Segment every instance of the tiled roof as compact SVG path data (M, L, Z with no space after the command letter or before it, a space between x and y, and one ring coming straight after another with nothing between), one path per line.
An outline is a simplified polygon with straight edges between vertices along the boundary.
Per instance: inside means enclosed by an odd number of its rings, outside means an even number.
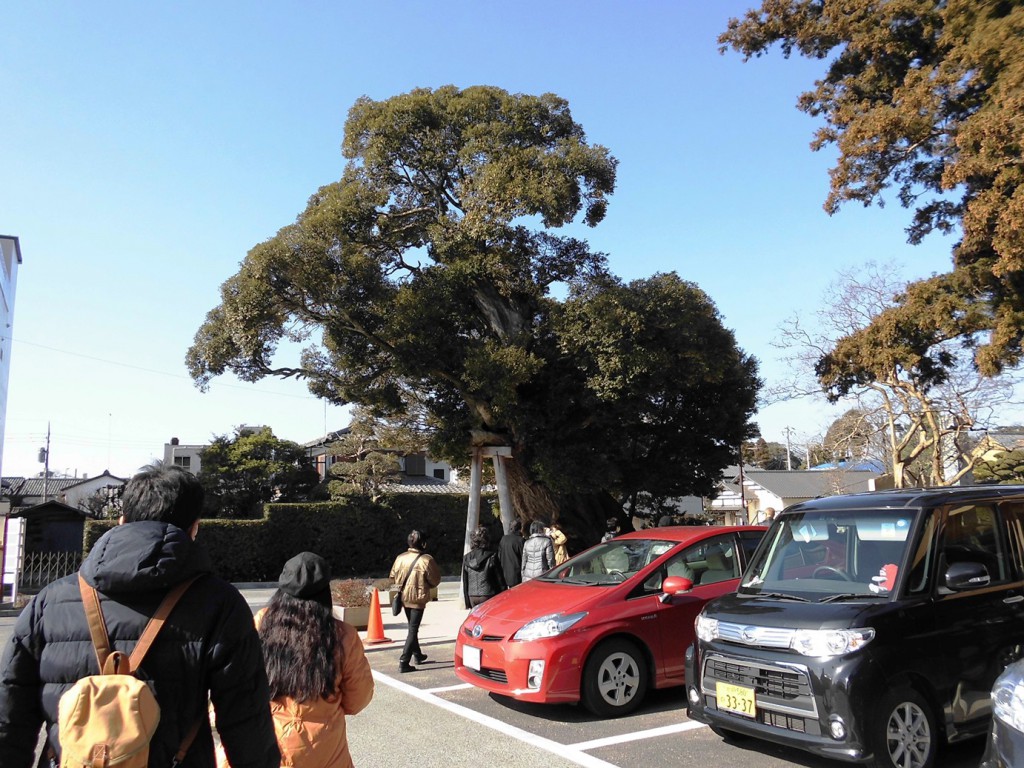
M43 496L44 478L38 477L25 478L15 477L3 477L2 484L6 493L10 495L31 496ZM46 483L46 492L50 495L58 494L82 482L83 478L57 478L51 477Z
M29 478L9 476L0 478L0 486L4 495L15 495L25 497L42 497L44 492L44 477L29 477ZM103 478L107 478L123 483L124 479L111 475L107 470L103 473L92 477L82 478L50 477L46 484L46 493L50 496L59 495L76 486Z
M351 427L346 427L339 430L334 431L309 441L302 443L302 447L307 448L312 448L327 445L336 442L351 432Z
M756 483L782 499L802 499L846 493L863 492L869 490L868 481L879 476L878 472L850 470L829 471L813 470L750 470L745 472L745 479Z
M468 494L470 489L468 483L457 481L447 481L435 478L423 476L404 476L402 482L385 484L382 489L390 493L434 493L458 495Z

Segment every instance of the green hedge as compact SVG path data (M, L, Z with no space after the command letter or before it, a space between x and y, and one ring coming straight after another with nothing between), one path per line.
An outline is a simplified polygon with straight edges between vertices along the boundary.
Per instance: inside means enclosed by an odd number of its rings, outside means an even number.
M217 573L232 582L269 582L277 579L285 561L300 551L313 551L328 559L335 577L387 577L395 557L406 548L406 538L410 530L419 529L428 534L428 551L436 558L444 575L458 575L461 567L468 500L465 495L417 494L390 494L375 504L368 499L355 497L341 501L265 505L263 520L205 519L201 521L197 539L209 553ZM109 521L87 521L84 536L84 551L88 552L100 536L114 524Z

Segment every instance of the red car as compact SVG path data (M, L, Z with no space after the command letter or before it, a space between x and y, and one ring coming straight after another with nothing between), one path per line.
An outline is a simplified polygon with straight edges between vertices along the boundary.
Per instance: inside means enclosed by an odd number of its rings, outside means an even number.
M684 684L684 652L694 640L694 619L708 600L735 590L738 579L763 534L764 527L675 526L628 533L591 548L538 577L502 593L473 609L458 632L454 667L459 678L488 691L529 702L550 703L582 703L597 716L609 717L627 714L639 705L649 687L662 688Z

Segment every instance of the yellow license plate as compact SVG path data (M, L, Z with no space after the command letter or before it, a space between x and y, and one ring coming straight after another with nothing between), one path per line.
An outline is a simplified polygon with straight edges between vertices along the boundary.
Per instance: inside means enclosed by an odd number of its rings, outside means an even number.
M756 711L754 689L721 682L716 682L717 705L719 709L754 718Z

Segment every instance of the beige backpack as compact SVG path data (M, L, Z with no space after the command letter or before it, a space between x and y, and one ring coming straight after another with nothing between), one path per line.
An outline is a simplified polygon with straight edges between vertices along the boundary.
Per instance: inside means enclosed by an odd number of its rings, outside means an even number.
M195 579L182 582L166 596L148 623L130 657L119 651L112 651L97 592L79 575L80 590L100 673L82 678L60 698L58 709L58 736L61 747L60 768L148 768L149 746L160 719L160 708L149 685L135 676L135 672L174 606ZM181 762L198 731L198 722L186 736L175 758L174 766Z

